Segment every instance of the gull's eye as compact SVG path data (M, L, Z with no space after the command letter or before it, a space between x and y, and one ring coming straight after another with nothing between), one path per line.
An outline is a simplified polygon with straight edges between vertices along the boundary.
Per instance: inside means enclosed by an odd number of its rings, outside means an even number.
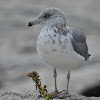
M44 18L49 18L51 15L47 13L44 15Z

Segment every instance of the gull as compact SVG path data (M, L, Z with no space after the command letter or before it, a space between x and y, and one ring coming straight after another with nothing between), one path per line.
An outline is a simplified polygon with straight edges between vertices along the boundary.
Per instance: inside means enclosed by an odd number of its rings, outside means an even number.
M27 27L30 27L34 25L39 24L43 25L44 27L40 33L37 40L37 50L39 55L41 59L49 65L53 66L54 68L54 72L55 88L55 92L58 93L58 91L56 81L57 75L56 68L66 68L68 70L67 79L67 87L66 92L69 96L68 88L69 86L70 74L70 70L73 69L80 67L83 62L87 61L90 57L91 56L88 52L88 47L86 42L86 38L83 33L76 29L72 28L68 26L67 25L67 24L64 13L58 8L54 8L54 7L52 8L47 8L40 13L39 15L35 20L28 22Z

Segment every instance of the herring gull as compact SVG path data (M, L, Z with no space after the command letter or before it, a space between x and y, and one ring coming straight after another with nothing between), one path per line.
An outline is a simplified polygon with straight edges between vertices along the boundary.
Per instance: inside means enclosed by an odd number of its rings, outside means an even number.
M58 91L56 83L56 76L57 78L56 68L66 68L68 70L67 79L67 87L66 92L69 96L68 89L69 82L70 76L70 70L73 69L77 68L85 61L89 59L90 59L90 54L88 53L88 49L86 41L86 38L83 33L78 30L75 29L68 26L67 25L66 20L64 14L60 9L56 8L48 8L44 10L43 10L35 20L31 21L26 25L29 27L38 24L44 25L44 27L40 33L38 37L37 44L37 50L40 57L43 61L50 65L54 67L54 71L55 87L55 92L59 92Z

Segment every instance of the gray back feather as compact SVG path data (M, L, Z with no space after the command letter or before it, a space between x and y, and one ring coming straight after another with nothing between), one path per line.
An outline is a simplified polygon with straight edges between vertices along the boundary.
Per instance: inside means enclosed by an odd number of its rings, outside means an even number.
M86 36L85 38L84 34L77 30L72 28L69 28L70 34L72 35L73 39L71 39L72 44L74 51L84 57L86 61L89 57L91 55L89 54L88 53L88 48L86 42Z

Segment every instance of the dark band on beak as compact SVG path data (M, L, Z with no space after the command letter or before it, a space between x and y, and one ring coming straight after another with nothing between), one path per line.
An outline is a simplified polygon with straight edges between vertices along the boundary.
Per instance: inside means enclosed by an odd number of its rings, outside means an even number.
M30 22L29 21L28 26L33 26L33 24L34 23Z
M32 22L28 22L26 27L30 27L34 25L33 24Z
M30 27L37 24L41 24L40 23L39 19L36 19L27 23L26 27Z

